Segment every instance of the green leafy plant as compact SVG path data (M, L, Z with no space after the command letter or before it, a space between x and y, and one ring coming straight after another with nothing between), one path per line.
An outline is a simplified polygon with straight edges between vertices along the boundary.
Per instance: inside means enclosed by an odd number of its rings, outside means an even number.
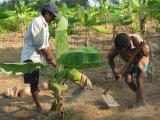
M132 25L135 30L136 31L140 31L142 35L143 34L145 33L145 23L147 19L153 18L158 20L160 17L158 16L160 16L159 12L160 2L159 0L132 0L129 5L129 9L133 20L133 24Z
M85 27L86 35L85 42L85 46L88 46L89 45L89 41L91 38L91 31L92 29L96 29L95 26L97 25L101 25L107 22L106 21L105 19L102 19L98 16L100 15L99 11L95 8L92 7L92 8L85 9L85 8L79 5L77 7L78 10L76 11L78 11L77 14L79 20L79 24Z
M7 6L3 6L0 10L0 32L5 32L10 31L16 29L17 24L15 24L16 20L14 18L15 14L16 16L16 11L13 11L9 10Z
M84 47L71 50L68 50L67 31L68 23L66 18L62 16L59 21L57 25L56 34L55 39L56 37L56 56L58 67L56 71L57 71L53 79L60 81L62 81L62 79L68 78L72 79L67 75L72 75L68 73L74 69L79 68L85 68L99 66L102 62L102 56L96 49L92 47L88 47L84 48ZM79 72L77 72L75 71L70 73L74 73L78 75L84 75ZM82 80L80 78L76 80L80 80L78 81ZM62 74L63 72L63 76ZM73 76L72 78L74 78Z
M18 0L20 1L15 4L15 8L17 15L16 19L17 19L18 24L19 22L19 28L25 27L23 28L26 29L26 25L28 25L29 21L35 16L39 13L35 10L34 11L32 10L33 8L37 3L35 2L30 2L27 4L26 5L24 0Z
M121 6L113 5L115 6L110 6L109 9L109 14L108 23L111 23L113 26L112 30L113 34L113 36L114 38L117 33L116 27L118 26L127 25L131 24L133 21L131 17L127 14L123 13L125 12L124 8L125 10L125 6L123 9L123 5L121 8Z
M15 9L11 10L10 9L8 6L4 5L0 11L0 32L15 31L21 29L22 33L24 30L22 29L26 29L26 27L32 18L38 14L39 13L35 10L33 10L33 9L36 4L36 2L31 2L27 4L25 4L24 0L19 0L19 2L14 2L14 8Z
M58 66L55 70L54 74L51 78L48 85L49 89L53 91L53 95L55 99L54 103L53 101L52 108L50 108L59 112L57 113L63 113L63 107L62 103L60 106L60 104L62 101L63 96L64 84L66 80L70 80L74 82L76 84L81 87L90 87L92 86L91 82L87 76L77 70L77 68L85 68L99 66L102 62L102 55L94 48L90 47L73 49L74 50L68 50L67 32L68 23L66 18L62 16L58 22L55 36L56 40L56 58Z
M160 25L157 25L155 29L156 29L156 32L160 32Z

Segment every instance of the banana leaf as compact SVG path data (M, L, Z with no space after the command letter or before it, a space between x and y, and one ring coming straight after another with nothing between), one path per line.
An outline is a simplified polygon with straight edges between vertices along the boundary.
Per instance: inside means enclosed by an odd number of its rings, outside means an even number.
M133 0L132 2L134 6L139 7L140 7L139 0Z
M61 16L59 21L57 25L56 31L67 30L68 26L68 20L63 16Z
M132 24L133 20L131 19L127 19L129 20L124 20L120 23L123 25L128 25Z
M59 54L63 54L64 52L68 51L68 44L67 35L67 31L62 30L60 31L56 31L55 37L56 41L56 55L59 56Z
M97 67L101 65L102 63L102 54L98 52L95 48L91 47L80 47L82 48L77 48L73 50L66 52L60 55L57 59L58 64L62 65L63 66L65 67L63 68L79 68L83 69L81 68Z
M36 70L36 69L40 69L46 66L40 63L0 63L0 72L7 74L22 75L25 73L30 73Z
M64 69L60 67L55 71L55 76L58 80L62 81L61 80L65 78L65 76L68 71L68 69Z
M111 32L107 29L103 28L103 27L96 26L92 28L98 32L102 33L106 33Z
M79 22L80 20L76 18L74 16L72 17L68 17L68 20L69 24L74 24Z
M53 95L56 96L60 96L62 91L64 90L64 86L61 84L59 80L55 79L51 80L50 80L48 85L48 89L53 91L54 92Z
M121 23L123 25L127 25L132 24L133 21L131 17L129 16L123 16L123 19Z
M74 81L78 84L80 85L81 75L81 74L78 70L74 69L70 69L70 71L69 69L66 75L66 78L70 79Z
M157 26L156 26L155 30L157 31L155 32L160 32L160 25L159 25Z
M16 15L16 11L10 11L6 10L8 11L3 11L1 12L0 10L0 19L3 19L11 17Z
M67 35L67 31L66 31L68 27L68 21L65 17L61 16L59 21L57 25L57 27L55 33L56 47L56 57L65 52L68 51L68 44Z

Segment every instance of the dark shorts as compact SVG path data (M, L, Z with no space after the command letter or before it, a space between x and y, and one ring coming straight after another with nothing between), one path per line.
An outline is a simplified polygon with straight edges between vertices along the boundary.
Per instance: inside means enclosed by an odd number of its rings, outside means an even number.
M140 72L142 72L142 70L137 66L131 66L133 67L129 67L125 70L124 75L131 74L136 74Z
M24 76L24 83L29 84L38 84L39 82L39 69L36 70L30 73L26 73L22 76ZM30 60L25 60L27 61L23 61L26 62L33 62Z

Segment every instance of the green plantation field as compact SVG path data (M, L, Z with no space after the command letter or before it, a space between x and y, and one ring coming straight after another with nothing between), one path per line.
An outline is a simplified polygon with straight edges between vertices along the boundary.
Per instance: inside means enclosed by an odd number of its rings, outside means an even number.
M0 3L0 86L0 120L160 120L160 73L159 75L160 67L160 0L94 0L97 6L90 6L87 0L35 0L8 0ZM118 33L138 34L149 44L149 62L148 69L144 83L144 96L145 106L135 107L136 98L136 94L132 92L126 84L124 79L120 78L109 91L109 95L111 95L119 105L118 107L109 107L102 98L102 92L110 86L115 79L108 62L107 55L111 47L114 43L115 37ZM50 53L55 55L55 58L57 63L54 67L50 65L45 66L40 63L20 63L21 52L25 42L25 35L29 25L33 19L41 14L42 7L44 4L49 2L57 5L59 9L59 16L55 17L49 11L45 12L44 20L48 23L49 31L49 42L51 46ZM15 94L17 93L7 89L15 86L24 87L30 87L29 84L24 84L22 73L30 72L29 73L40 67L45 68L40 71L40 81L46 83L39 87L45 87L49 89L45 90L40 89L40 100L46 112L47 113L41 113L37 111L31 95L20 97L5 97L4 92ZM121 68L125 64L118 55L114 61L116 64L116 68ZM53 61L52 57L46 56L48 60ZM50 17L54 17L54 21L50 22ZM63 115L63 119L59 117ZM49 18L45 18L49 15Z

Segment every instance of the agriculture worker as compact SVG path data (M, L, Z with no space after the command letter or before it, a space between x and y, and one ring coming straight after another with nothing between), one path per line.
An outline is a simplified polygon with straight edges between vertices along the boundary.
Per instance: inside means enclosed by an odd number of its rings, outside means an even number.
M138 34L134 34L120 33L115 37L113 46L108 54L108 61L113 73L117 79L121 77L123 75L125 79L125 81L130 88L130 89L136 93L136 104L134 105L139 106L144 105L143 95L144 85L144 80L147 69L147 68L149 61L149 47L146 43ZM128 61L132 54L139 45L140 47L140 52L137 54L132 63L125 71L122 75L118 73L121 73L115 69L115 67L114 58L118 55L120 55L121 59L126 62ZM136 84L133 80L133 74L137 75L136 76Z
M54 4L48 3L50 4L46 4L42 7L41 14L41 15L33 19L29 26L29 27L25 35L25 39L24 46L21 53L21 62L32 62L34 63L39 62L45 64L45 63L49 63L53 65L54 66L56 66L56 62L54 57L52 53L51 47L49 43L49 33L48 24L55 19L58 15L58 7ZM39 91L38 87L39 79L39 70L35 70L37 71L33 71L31 74L29 73L24 74L24 82L30 84L31 93L34 101L36 105L38 111L43 112L44 110L39 100Z

